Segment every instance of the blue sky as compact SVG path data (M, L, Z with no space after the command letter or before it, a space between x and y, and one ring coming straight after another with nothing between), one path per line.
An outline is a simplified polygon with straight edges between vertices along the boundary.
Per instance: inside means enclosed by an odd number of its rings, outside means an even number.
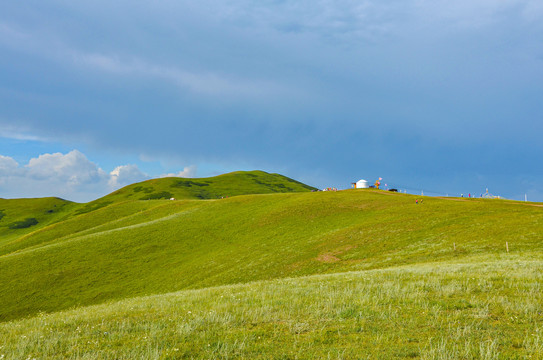
M204 177L230 171L258 169L281 173L318 187L348 188L350 183L362 178L372 181L381 176L387 184L413 192L446 195L491 193L513 199L543 200L543 4L540 0L378 1L367 0L213 1L47 1L3 2L0 7L0 197L58 196L77 201L90 201L128 183L166 175Z

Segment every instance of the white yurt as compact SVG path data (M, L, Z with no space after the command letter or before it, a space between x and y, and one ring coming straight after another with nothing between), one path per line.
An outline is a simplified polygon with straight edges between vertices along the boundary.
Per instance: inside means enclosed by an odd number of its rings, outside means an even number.
M365 188L369 188L369 184L367 180L361 179L355 183L355 188L358 189Z

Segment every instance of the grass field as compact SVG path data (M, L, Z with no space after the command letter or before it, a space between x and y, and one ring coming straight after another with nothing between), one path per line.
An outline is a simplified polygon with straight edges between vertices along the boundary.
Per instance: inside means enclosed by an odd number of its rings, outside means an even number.
M490 261L487 257L472 257L463 262L430 263L384 269L274 280L183 291L169 294L127 299L117 302L49 314L40 314L29 319L0 324L0 355L8 359L67 359L71 358L90 359L254 358L301 359L327 358L340 359L380 359L403 358L440 359L539 359L543 358L543 329L542 260L515 255L494 255Z
M42 198L38 199L0 199L0 246L14 239L21 237L21 235L32 232L37 228L60 221L78 206L77 204L57 198ZM28 219L35 219L33 222L24 221Z
M6 235L0 242L0 344L0 358L155 358L430 358L437 359L476 358L541 358L542 299L543 207L539 204L494 200L425 197L422 204L415 204L416 196L372 190L355 190L311 193L307 187L297 188L298 192L241 195L232 190L228 198L200 198L193 193L174 200L136 200L126 194L141 194L139 183L86 205L62 202L64 210L48 214L49 205L32 205L36 211L16 215L5 206L9 223L33 216L40 223L21 229L0 229ZM157 185L151 193L167 191ZM43 218L30 215L45 211ZM265 187L283 190L278 184ZM283 180L286 187L297 182Z

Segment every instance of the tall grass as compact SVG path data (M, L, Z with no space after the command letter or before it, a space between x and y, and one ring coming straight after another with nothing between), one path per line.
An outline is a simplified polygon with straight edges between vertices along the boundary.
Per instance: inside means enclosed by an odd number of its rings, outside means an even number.
M186 291L163 295L130 299L102 305L78 308L53 314L41 314L32 318L0 324L0 355L7 359L87 359L260 358L311 359L315 358L360 359L420 358L425 359L499 359L522 358L542 359L543 350L543 297L541 290L543 262L539 259L527 260L515 255L484 262L481 258L473 258L467 263L430 264L258 282Z

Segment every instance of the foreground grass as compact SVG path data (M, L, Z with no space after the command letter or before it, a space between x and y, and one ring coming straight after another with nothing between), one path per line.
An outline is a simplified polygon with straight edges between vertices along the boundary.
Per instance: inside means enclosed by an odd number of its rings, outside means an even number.
M170 294L128 299L118 302L81 308L0 324L0 359L98 359L261 358L304 359L318 358L351 359L358 358L484 359L543 358L543 260L515 255L466 258L462 263L424 264L381 270L373 270L258 282L178 292Z

